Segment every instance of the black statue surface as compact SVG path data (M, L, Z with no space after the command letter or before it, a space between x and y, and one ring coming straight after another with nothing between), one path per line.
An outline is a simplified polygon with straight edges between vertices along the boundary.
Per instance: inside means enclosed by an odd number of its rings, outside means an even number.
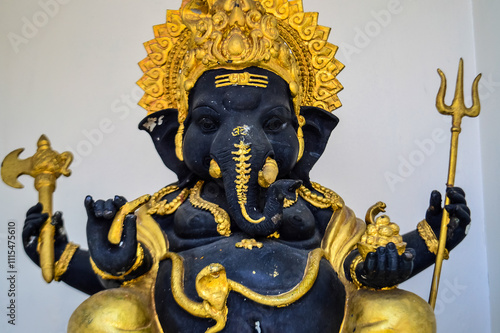
M226 74L227 70L208 71L199 79L190 96L190 116L186 121L184 145L185 156L183 164L175 158L176 111L172 110L159 111L145 118L139 126L151 134L155 146L167 166L177 173L179 180L172 192L158 199L170 202L179 197L184 189L197 190L201 199L226 211L230 218L230 235L218 232L219 225L213 213L199 208L192 200L184 200L173 214L151 214L168 238L169 250L182 256L185 268L184 285L188 298L197 299L195 284L197 274L209 263L216 262L224 266L228 276L262 295L277 295L288 291L300 282L304 273L309 251L320 246L333 213L346 208L319 208L294 192L302 185L320 197L325 195L315 189L309 178L309 171L322 153L332 130L339 123L336 116L317 108L307 108L304 130L305 144L303 158L297 163L298 147L296 136L297 125L287 84L275 74L259 68L247 68L248 73L270 77L268 88L237 86L217 88L212 84L216 76ZM285 330L289 332L304 332L309 331L338 332L343 319L346 296L341 279L352 280L348 269L359 250L351 250L345 260L342 278L323 258L315 285L302 299L285 308L274 308L247 300L244 296L231 293L227 301L229 310L226 332L254 332L257 321L264 332ZM90 266L89 255L102 271L117 275L130 270L136 261L136 215L127 215L124 221L123 234L119 246L109 242L108 233L115 214L126 201L123 197L95 201L89 196L84 201L88 214L87 234L90 251L78 249L61 281L89 294L108 288L116 287L124 282L100 278ZM435 255L429 251L416 229L402 236L407 245L406 251L399 255L393 242L380 247L356 267L356 277L362 285L377 289L391 287L408 279L434 263ZM172 262L164 259L159 266L154 296L159 320L165 332L188 331L203 331L211 326L212 320L195 318L176 304L170 289ZM447 193L453 203L446 207L453 220L446 247L451 251L465 236L465 230L471 220L462 189L452 188ZM252 220L263 219L268 223L253 224L244 217L235 183L239 175L234 157L241 143L249 147L246 160L249 177L246 209ZM38 204L28 212L23 236L26 252L37 263L36 241L40 227L46 218ZM441 194L433 191L425 219L438 235L441 221ZM269 158L275 160L279 171L274 182L266 189L258 185L259 174ZM152 259L145 248L142 265L125 277L124 281L135 279L151 267ZM234 245L246 238L255 238L263 247L249 251ZM64 233L58 233L55 244L57 258L69 243ZM220 167L220 178L211 177L210 164L214 159ZM62 227L61 216L57 213L54 217L59 231ZM283 209L283 200L297 201L292 205ZM274 233L278 233L280 238L267 238Z

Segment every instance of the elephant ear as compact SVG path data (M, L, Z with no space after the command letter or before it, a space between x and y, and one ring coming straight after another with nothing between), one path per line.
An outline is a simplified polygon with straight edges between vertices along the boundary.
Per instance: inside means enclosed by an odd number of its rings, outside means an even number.
M304 136L304 152L302 157L297 163L291 173L292 177L303 181L305 185L310 185L309 174L314 165L323 153L325 149L331 133L338 123L340 119L331 113L319 108L310 106L301 106L301 113L304 117L306 121L305 125L302 128Z
M149 133L156 149L164 164L177 175L179 182L179 187L188 182L192 175L192 174L186 166L184 162L179 160L176 156L175 151L175 137L179 127L178 118L178 111L175 109L165 109L151 114L144 118L139 124L139 129Z

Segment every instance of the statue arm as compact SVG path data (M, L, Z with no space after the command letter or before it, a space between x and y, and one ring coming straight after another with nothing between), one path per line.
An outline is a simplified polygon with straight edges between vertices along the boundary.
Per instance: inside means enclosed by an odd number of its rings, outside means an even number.
M436 256L439 239L443 209L441 205L441 194L437 191L431 192L429 208L426 213L426 218L418 224L417 229L404 235L403 238L408 247L414 248L417 254L415 260L414 270L411 275L412 277L435 263ZM448 224L448 230L446 242L445 260L448 258L448 252L455 248L466 236L471 221L470 214L470 210L467 206L464 192L461 188L455 187L447 189L447 195L450 200L450 204L445 207L449 214L450 220Z
M434 190L431 195L429 208L426 214L426 219L421 222L416 230L403 235L403 241L407 243L405 253L398 254L396 247L393 243L378 247L375 252L368 253L364 261L356 248L347 257L344 263L344 269L348 280L362 286L378 289L394 286L405 281L435 263L438 243L438 239L443 209L441 205L441 194ZM465 195L462 189L455 187L446 190L451 203L445 207L450 217L446 245L447 252L455 247L465 238L470 222L470 211L466 204Z
M89 251L77 249L69 264L67 269L61 277L61 280L70 286L87 294L91 295L105 289L102 283L101 283L91 267L89 257Z
M135 216L128 214L124 222L124 229L122 241L119 245L110 244L107 238L109 227L114 215L125 199L120 197L106 203L101 200L95 203L88 197L85 202L89 217L88 229L89 251L80 249L78 245L68 241L67 235L64 226L61 212L56 212L51 218L56 230L54 239L55 261L55 281L61 281L87 294L93 294L106 288L116 287L125 281L139 277L148 271L152 264L152 259L148 249L144 247L137 241L136 232ZM38 251L40 230L48 215L42 212L43 206L39 203L28 210L22 235L24 248L27 254L34 263L40 266L40 260ZM110 203L117 206L110 209Z
M54 243L56 263L55 266L56 271L55 278L56 281L62 281L71 286L81 291L90 295L96 293L104 288L93 271L90 264L88 251L79 249L78 246L73 243L68 242L64 226L61 212L56 212L51 218L56 230ZM30 258L36 265L40 266L39 255L37 250L38 244L38 239L42 225L49 216L46 214L42 214L42 205L39 203L28 210L22 234L24 250Z

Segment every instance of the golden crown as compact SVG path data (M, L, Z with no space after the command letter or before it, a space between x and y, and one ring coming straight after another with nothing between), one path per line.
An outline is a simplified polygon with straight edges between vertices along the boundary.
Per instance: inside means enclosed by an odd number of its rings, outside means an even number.
M212 69L221 68L240 70L251 66L255 66L272 71L288 82L296 105L316 106L331 111L341 105L337 93L343 88L335 77L344 67L335 57L337 47L327 42L330 29L317 25L318 13L304 13L301 0L187 0L183 2L179 11L167 10L167 23L153 27L156 38L144 44L149 56L139 63L144 75L137 83L146 93L138 104L151 113L168 108L178 109L180 124L186 119L188 107L188 94L198 78L205 72Z

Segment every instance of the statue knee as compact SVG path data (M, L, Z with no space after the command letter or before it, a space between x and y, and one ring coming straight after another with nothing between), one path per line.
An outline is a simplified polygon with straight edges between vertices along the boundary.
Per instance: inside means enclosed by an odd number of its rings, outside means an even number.
M139 292L126 288L119 288L102 291L94 295L81 304L74 312L71 317L68 326L68 333L116 333L120 332L147 333L155 333L151 312L152 313L143 297Z
M411 333L436 333L436 320L432 309L429 304L417 295L407 291L399 289L376 291L361 289L352 294L348 302L348 308L344 324L344 332L369 333L384 333L388 332Z

